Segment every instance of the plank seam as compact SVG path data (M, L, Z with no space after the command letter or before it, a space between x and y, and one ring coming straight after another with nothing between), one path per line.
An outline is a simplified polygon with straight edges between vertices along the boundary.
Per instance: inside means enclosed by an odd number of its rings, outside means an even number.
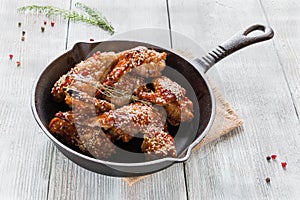
M67 25L66 38L65 49L69 48L68 47L69 32L70 24L70 20L68 17L67 21ZM73 0L70 0L69 10L73 9L72 8L72 6Z
M173 47L173 43L172 34L171 19L170 15L169 2L170 1L166 0L167 15L168 19L168 25L169 31L170 45L172 49Z
M189 193L188 189L187 176L186 168L186 164L184 161L183 165L184 177L185 188L186 192L186 199L189 200Z
M52 145L51 150L50 158L51 156L50 162L50 166L48 178L47 188L46 199L49 200L50 186L51 182L52 170L52 164L54 161L54 148ZM67 22L67 27L66 27L67 29L66 34L65 49L69 48L68 47L69 30L70 26L70 19L68 19ZM69 9L70 11L72 8L72 0L70 0Z
M50 146L51 150L50 158L51 156L50 162L50 166L48 178L47 188L46 199L48 200L49 198L50 186L51 182L52 170L52 164L54 161L54 148L51 144Z
M283 72L284 78L286 82L288 88L292 101L295 112L297 118L299 123L300 123L300 117L298 109L297 111L297 106L295 100L293 96L293 93L290 85L288 79L287 74L283 65L283 63L280 57L277 46L276 45L274 40L273 39L272 43L275 50L276 56L278 60L280 66ZM263 12L263 14L267 23L268 26L270 26L270 22L269 21L268 16L262 2L262 0L259 0L259 3Z
M170 45L172 49L173 47L173 42L172 33L171 18L169 6L169 0L166 0L167 15L168 19L169 36L170 40ZM185 163L181 164L183 165L184 181L185 186L184 184L184 186L186 193L185 192L186 196L186 199L189 200L188 188L187 181L186 168Z

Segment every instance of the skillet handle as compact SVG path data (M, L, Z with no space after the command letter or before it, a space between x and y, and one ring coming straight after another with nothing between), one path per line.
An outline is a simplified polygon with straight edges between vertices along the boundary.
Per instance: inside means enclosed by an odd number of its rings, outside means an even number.
M193 61L195 61L200 64L203 71L206 72L216 63L222 59L240 49L256 43L271 39L274 35L272 28L262 25L258 24L254 24L239 32L216 48L209 52L204 56L201 59L197 58ZM249 35L251 33L255 31L261 31L262 33L258 35L253 36Z

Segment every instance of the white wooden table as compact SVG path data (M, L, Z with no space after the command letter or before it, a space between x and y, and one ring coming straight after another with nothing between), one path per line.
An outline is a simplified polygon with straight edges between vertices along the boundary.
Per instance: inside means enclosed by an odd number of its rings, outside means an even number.
M131 186L121 179L97 174L83 169L70 161L58 151L37 125L32 115L30 107L30 97L33 84L39 73L54 59L79 41L88 41L90 37L99 40L108 39L110 35L98 28L80 23L75 23L56 18L54 27L47 25L45 32L41 33L40 28L44 19L51 20L41 16L17 14L16 9L21 6L33 4L44 5L52 5L67 9L74 6L75 1L43 0L23 1L11 0L0 2L0 167L0 199L182 199L300 199L300 126L299 121L300 103L300 3L296 0L283 1L265 0L200 0L167 0L163 1L129 0L104 0L100 1L84 0L80 1L100 10L112 23L118 33L144 27L153 27L175 30L195 40L206 50L213 48L237 31L253 23L269 24L275 30L275 37L270 41L253 46L241 51L217 64L227 98L239 115L245 122L244 126L235 130L212 145L208 145L193 154L186 163L174 165L167 169L152 175ZM268 163L265 157L274 153L278 155L277 160ZM286 170L281 168L280 161L288 162ZM21 42L21 33L24 29L25 33L25 41ZM271 178L270 185L265 182L266 176ZM20 67L15 66L17 61L21 62ZM10 61L9 54L13 54L14 58ZM18 28L18 22L22 22L22 26Z

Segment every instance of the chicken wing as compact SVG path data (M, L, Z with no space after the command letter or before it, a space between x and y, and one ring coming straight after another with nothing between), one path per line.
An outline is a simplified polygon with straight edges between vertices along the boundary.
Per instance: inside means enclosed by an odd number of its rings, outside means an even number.
M144 77L157 77L161 75L161 71L166 67L165 60L167 55L165 52L161 53L157 52L154 50L150 50L145 47L138 47L122 52L118 56L118 62L116 65L108 75L105 81L104 80L104 85L111 86L118 82L121 77L128 73L132 71L137 74Z
M115 108L114 104L111 103L105 100L95 98L90 96L86 93L75 89L70 88L66 88L65 91L66 92L65 103L71 108L72 108L73 113L77 112L75 113L82 115L88 115L86 116L93 115L98 115L108 111Z
M111 110L102 114L102 115L95 117L97 118L88 124L92 127L101 127L107 130L113 128L115 134L126 134L130 136L133 136L140 132L141 133L146 134L163 130L165 129L166 117L162 111L158 107L156 108L137 102L138 103L133 103L119 108L115 110Z
M102 81L107 75L110 71L116 60L117 56L115 53L111 52L103 53L97 52L91 57L79 63L66 74L60 77L58 81L54 85L52 89L51 93L56 101L60 102L64 100L65 96L64 88L69 87L85 92L91 96L94 96L96 91L94 87L81 81L75 81L79 77L83 77L87 80L91 80Z
M137 91L138 88L145 84L144 82L144 78L128 73L120 78L118 82L115 83L113 87L107 86L103 86L104 89L99 88L96 93L96 97L99 98L105 99L107 100L118 107L129 104L132 100L133 95L135 95Z
M174 138L171 135L164 131L159 131L161 132L156 132L155 134L151 134L145 135L141 148L144 153L146 153L146 159L151 160L168 156L174 157L177 155L176 151Z
M111 141L109 137L100 129L92 128L80 123L75 123L75 118L77 116L70 111L68 112L58 112L55 116L51 121L49 125L49 129L51 133L61 140L66 144L70 146L79 148L84 154L90 155L96 158L108 158L115 153L115 145ZM80 118L76 120L81 121Z
M186 90L177 83L168 78L164 76L155 79L153 83L154 91L149 89L145 86L139 88L137 94L140 99L148 101L152 103L161 105L165 107L168 114L168 120L170 124L174 126L178 126L182 122L190 121L194 118L193 111L193 104L187 96L186 98Z
M142 151L146 153L148 159L150 159L168 156L176 156L175 142L172 136L167 132L166 127L166 118L162 112L161 108L145 105L141 103L134 103L129 105L121 107L115 110L111 110L97 117L97 121L89 125L92 127L98 126L110 130L110 134L112 138L117 139L121 139L125 142L127 142L136 134L140 132L144 135L144 139L143 143L141 147Z

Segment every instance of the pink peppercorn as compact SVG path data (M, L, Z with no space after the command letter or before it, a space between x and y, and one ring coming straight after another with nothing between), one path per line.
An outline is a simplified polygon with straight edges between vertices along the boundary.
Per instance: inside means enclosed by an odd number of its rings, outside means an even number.
M95 40L92 38L89 39L91 42Z
M55 22L54 21L50 21L52 22L50 23L53 28L55 24Z
M272 156L271 154L271 157L274 161L277 157L277 155L273 154Z
M13 59L13 54L9 54L9 58L12 59Z
M287 164L287 162L281 162L282 167L285 168L286 168Z
M18 61L16 62L17 66L20 66L22 64L20 63L22 62Z

